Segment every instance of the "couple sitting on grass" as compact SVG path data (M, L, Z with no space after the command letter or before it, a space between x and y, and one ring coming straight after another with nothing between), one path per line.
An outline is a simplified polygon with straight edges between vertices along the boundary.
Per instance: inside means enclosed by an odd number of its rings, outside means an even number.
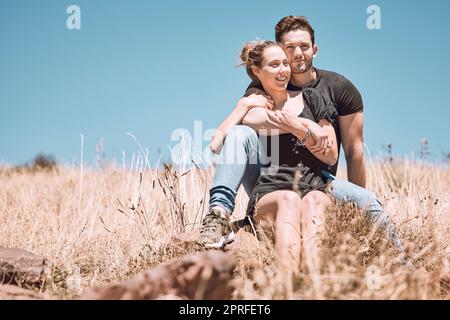
M275 28L276 42L270 41L251 42L244 46L241 55L242 63L253 81L232 112L219 127L211 143L212 152L220 155L210 193L209 213L204 217L198 243L209 248L221 248L235 239L229 218L234 209L237 192L242 182L249 197L247 219L262 228L274 232L275 253L278 265L296 273L299 269L301 255L305 257L308 266L316 270L319 263L319 242L326 208L331 204L331 197L339 203L349 202L364 210L372 221L385 229L390 240L402 252L402 244L381 205L374 194L365 189L365 167L363 157L363 105L361 95L353 84L343 76L333 72L313 68L313 59L317 53L313 29L305 17L287 16L279 21ZM335 177L341 141L346 155L348 182Z

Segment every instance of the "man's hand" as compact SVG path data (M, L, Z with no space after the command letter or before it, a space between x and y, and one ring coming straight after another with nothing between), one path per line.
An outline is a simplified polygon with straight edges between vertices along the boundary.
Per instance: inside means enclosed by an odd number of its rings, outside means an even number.
M273 102L269 95L261 94L251 94L251 95L247 97L241 98L241 103L249 110L252 108L258 108L256 107L264 108L270 110L272 110L273 106Z
M312 136L316 142L315 145L314 145L310 148L311 152L316 153L327 155L328 151L329 152L333 145L333 141L330 137L326 130L325 130L319 126L310 126L309 128Z
M292 132L294 128L297 124L294 117L293 116L290 112L286 111L276 110L278 111L267 111L267 113L268 121L273 125L279 127L279 128L288 132Z

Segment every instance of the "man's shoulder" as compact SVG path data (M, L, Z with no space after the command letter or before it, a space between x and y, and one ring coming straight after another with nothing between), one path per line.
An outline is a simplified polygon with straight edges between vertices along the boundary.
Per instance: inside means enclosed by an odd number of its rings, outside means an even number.
M310 107L319 107L323 105L327 106L331 104L331 100L325 95L318 90L314 88L310 87L303 87L302 92L303 96L307 103Z
M345 80L344 79L348 81L348 80L346 77L339 73L332 71L321 69L317 69L316 67L316 70L321 78L333 81L341 80Z
M319 86L322 86L322 88L327 88L331 93L331 99L335 105L338 111L339 115L343 116L351 114L358 112L363 111L363 103L361 95L359 91L355 85L343 75L336 72L326 70L316 69L320 78L321 78Z
M336 72L320 69L315 68L317 70L319 77L323 80L323 84L327 86L332 88L332 90L346 91L351 92L357 92L358 90L354 84L348 78L341 74Z

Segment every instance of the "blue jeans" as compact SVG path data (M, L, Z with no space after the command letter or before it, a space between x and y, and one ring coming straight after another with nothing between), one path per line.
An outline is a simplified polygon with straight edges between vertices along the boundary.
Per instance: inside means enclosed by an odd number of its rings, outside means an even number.
M242 183L247 194L250 195L260 175L262 168L268 164L268 159L265 155L265 150L256 133L252 128L244 125L236 125L229 130L218 160L216 164L216 171L214 177L213 185L210 191L210 208L218 205L225 209L229 213L234 212L236 193Z
M230 214L234 211L236 194L242 183L247 194L250 195L263 168L267 166L270 160L266 155L264 146L259 139L255 131L250 127L242 125L236 125L229 130L222 149L219 160L216 165L216 170L212 187L210 190L210 207L219 206L223 208ZM384 212L381 204L373 193L363 188L345 180L339 179L324 170L323 173L331 182L332 189L331 194L339 203L349 202L364 210L368 218L386 231L388 237L399 250L403 251L402 243L396 234L395 229L388 216Z

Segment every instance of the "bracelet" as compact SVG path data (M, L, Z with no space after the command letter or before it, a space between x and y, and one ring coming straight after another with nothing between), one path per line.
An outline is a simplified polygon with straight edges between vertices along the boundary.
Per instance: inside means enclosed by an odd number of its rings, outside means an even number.
M311 134L311 131L308 127L304 138L305 139L299 140L298 145L303 146L305 146Z

